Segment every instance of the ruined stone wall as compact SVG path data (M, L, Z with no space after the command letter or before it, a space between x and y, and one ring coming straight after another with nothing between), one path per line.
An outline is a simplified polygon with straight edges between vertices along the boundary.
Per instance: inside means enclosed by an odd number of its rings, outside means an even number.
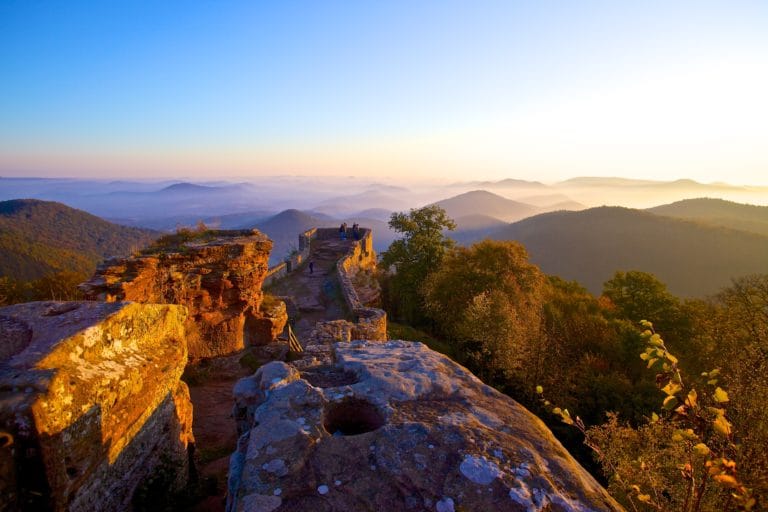
M184 323L187 309L182 306L111 302L35 302L0 308L0 339L4 348L0 358L0 511L53 509L58 511L129 510L136 490L146 484L149 476L165 475L162 492L167 495L184 486L188 476L188 447L192 442L192 408L187 387L180 379L187 361Z
M372 230L362 228L360 240L355 241L350 252L337 262L337 268L342 294L349 309L357 318L351 334L353 339L359 339L383 341L387 339L387 320L385 311L378 308L366 307L360 298L353 281L356 272L363 270L375 268L376 258L372 242Z
M276 280L283 278L290 272L294 271L308 258L311 251L311 240L316 238L317 228L312 228L298 235L298 251L282 262L270 268L269 268L264 280L263 286L268 286Z
M186 334L191 359L220 356L240 350L247 344L262 344L271 340L260 339L261 334L280 329L267 324L272 321L259 311L263 296L261 288L268 269L268 258L273 244L266 236L255 230L249 231L212 231L204 240L187 242L179 247L160 249L151 254L130 258L109 260L101 265L92 279L80 286L88 300L126 300L148 303L180 304L188 307L189 315L186 325Z
M387 321L386 312L380 308L369 307L362 301L354 283L354 277L359 272L374 269L376 265L376 255L373 249L372 236L372 230L365 228L360 228L360 237L357 241L352 239L351 229L348 233L348 239L353 242L348 252L340 258L336 265L342 295L349 310L355 318L354 322L339 320L318 322L309 337L308 344L326 344L338 341L346 341L363 339L377 341L387 341ZM314 236L319 240L339 239L339 233L337 228L318 228Z

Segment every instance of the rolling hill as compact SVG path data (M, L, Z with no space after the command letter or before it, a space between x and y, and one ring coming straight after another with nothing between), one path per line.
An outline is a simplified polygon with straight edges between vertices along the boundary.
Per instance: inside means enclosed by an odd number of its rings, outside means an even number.
M376 219L353 216L342 220L319 213L313 212L305 212L294 209L290 209L281 212L261 222L238 226L238 228L257 228L271 238L274 243L269 262L270 266L274 265L283 260L298 243L298 234L313 227L338 227L342 222L346 222L350 228L355 221L364 227L373 229L374 236L373 241L375 251L380 252L386 249L395 237L395 233L389 229L387 223Z
M159 234L149 230L116 225L82 211L74 209L60 203L27 199L0 201L0 276L8 276L21 281L35 279L50 273L67 270L85 273L93 272L98 262L109 256L125 255L150 243Z
M269 262L270 266L282 261L298 244L298 234L313 227L331 227L337 225L336 221L325 216L319 215L313 215L294 209L290 209L281 212L263 221L253 224L244 224L238 228L256 228L266 234L274 243Z
M759 206L744 204L713 198L698 198L685 200L648 209L649 212L660 215L702 222L713 225L746 231L768 236L768 206Z
M458 228L454 231L445 233L450 237L460 244L469 244L481 240L497 230L507 225L507 223L494 217L476 214L455 218L454 220Z
M445 210L449 217L456 219L469 216L480 215L494 218L509 222L522 219L540 212L538 208L528 204L511 200L484 190L475 190L433 203Z
M594 293L600 293L604 282L618 270L639 270L652 273L666 284L671 292L682 297L702 297L716 292L723 287L729 285L732 278L748 274L768 272L768 237L752 233L661 216L646 212L619 207L600 207L576 212L553 212L535 216L494 231L489 237L500 240L518 240L528 249L531 261L541 267L544 272L580 282Z

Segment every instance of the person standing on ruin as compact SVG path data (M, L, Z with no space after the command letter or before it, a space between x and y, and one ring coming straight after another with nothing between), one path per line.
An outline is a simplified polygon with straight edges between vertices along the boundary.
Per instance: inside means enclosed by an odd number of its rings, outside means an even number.
M308 263L309 271L310 274L313 274L314 270L314 260L311 259Z

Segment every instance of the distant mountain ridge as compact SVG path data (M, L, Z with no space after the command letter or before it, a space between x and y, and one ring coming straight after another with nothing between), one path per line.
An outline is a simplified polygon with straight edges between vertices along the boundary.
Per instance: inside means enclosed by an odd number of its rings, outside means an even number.
M509 222L521 219L539 213L540 209L532 205L508 199L493 193L483 190L476 190L438 201L434 203L444 209L450 218L456 219L476 215L481 215L498 219Z
M748 274L768 272L768 237L752 233L657 215L648 212L620 207L599 207L577 212L553 212L534 216L499 229L488 235L492 239L520 241L527 248L532 262L540 266L544 272L580 282L594 293L600 293L604 282L616 271L639 270L652 273L668 285L671 292L684 297L703 297L729 285L732 278Z
M459 182L449 185L452 187L470 187L505 188L525 188L544 189L548 188L546 185L538 181L532 181L510 178L497 181L481 181Z
M116 225L95 216L60 203L27 199L0 201L0 276L8 276L18 280L36 279L49 273L67 270L86 273L94 272L97 262L109 256L128 255L131 251L149 244L160 234L150 230Z
M236 227L243 229L256 228L266 234L274 243L268 264L274 265L284 260L291 250L297 248L298 240L298 235L302 232L315 227L338 227L342 222L346 222L350 228L355 221L363 227L374 229L374 249L379 252L385 249L394 238L394 232L388 229L387 223L380 220L356 216L340 219L329 216L322 213L301 211L296 209L288 209L255 223L246 223Z
M646 210L655 214L707 223L713 225L746 231L768 236L768 206L759 206L739 203L713 198L698 198L684 200Z

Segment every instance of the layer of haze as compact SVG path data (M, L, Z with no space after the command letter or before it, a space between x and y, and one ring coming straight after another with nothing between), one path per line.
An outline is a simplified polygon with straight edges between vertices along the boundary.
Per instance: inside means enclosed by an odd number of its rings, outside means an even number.
M0 173L5 176L172 178L204 179L272 175L349 175L443 182L514 177L550 182L580 175L672 180L679 178L747 184L768 184L768 3L762 2L618 2L277 2L268 7L261 2L34 2L7 0L0 5Z

